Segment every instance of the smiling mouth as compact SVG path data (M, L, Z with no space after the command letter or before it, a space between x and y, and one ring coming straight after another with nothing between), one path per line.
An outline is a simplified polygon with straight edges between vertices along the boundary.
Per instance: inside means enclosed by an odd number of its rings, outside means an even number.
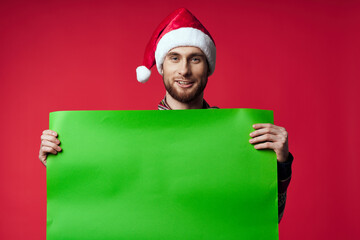
M182 85L185 85L195 83L190 81L185 81L177 80L175 81Z
M177 85L183 88L187 88L191 87L194 83L195 82L188 81L176 80L174 81L178 84Z

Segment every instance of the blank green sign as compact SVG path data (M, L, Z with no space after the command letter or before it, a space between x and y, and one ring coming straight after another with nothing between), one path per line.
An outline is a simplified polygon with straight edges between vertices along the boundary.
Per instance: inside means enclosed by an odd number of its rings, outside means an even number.
M57 155L49 155L47 166L47 240L93 239L102 240L114 239L127 240L187 240L278 239L276 154L270 150L257 150L248 142L250 138L249 133L253 131L252 124L263 122L273 123L273 111L249 109L208 109L206 110L146 111L66 111L50 113L50 128L58 133L63 151Z

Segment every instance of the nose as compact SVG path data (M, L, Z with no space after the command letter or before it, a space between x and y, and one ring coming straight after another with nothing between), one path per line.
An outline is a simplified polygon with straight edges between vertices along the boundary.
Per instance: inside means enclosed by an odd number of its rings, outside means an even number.
M191 74L191 69L187 60L183 60L185 61L181 61L180 65L179 63L178 73L183 76L187 76Z

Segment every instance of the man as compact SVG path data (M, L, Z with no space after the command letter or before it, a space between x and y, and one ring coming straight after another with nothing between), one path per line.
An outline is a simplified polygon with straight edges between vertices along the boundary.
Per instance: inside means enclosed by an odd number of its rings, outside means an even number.
M182 8L175 11L162 21L154 33L146 48L143 65L137 68L137 78L139 82L145 83L150 78L150 68L156 64L158 72L162 75L166 92L164 99L158 105L158 110L187 109L204 109L211 108L209 104L204 100L204 90L207 84L208 78L215 70L216 50L213 39L206 29L187 9ZM278 164L278 187L279 201L278 205L279 221L281 220L284 210L286 198L286 192L291 176L291 166L293 158L288 149L288 135L286 130L282 127L267 123L259 123L252 126L256 130L249 135L253 138L248 141L254 145L254 149L272 149L276 153ZM41 137L42 142L40 147L39 158L42 163L46 165L47 153L56 154L61 151L60 142L57 138L57 133L51 130L45 130Z

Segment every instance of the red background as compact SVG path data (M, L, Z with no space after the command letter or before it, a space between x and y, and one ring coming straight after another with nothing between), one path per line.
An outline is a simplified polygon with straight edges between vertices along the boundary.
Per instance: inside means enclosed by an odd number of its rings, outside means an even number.
M359 102L360 5L354 1L221 1L221 2L185 0L178 4L167 1L133 1L129 3L114 1L0 1L0 109L1 115L0 136L0 239L45 239L46 221L46 170L38 158L41 132L48 127L48 115L50 111L67 110L100 110L155 109L165 93L162 80L155 69L148 83L142 85L135 80L135 68L142 63L144 49L153 31L163 18L176 8L186 6L206 26L214 38L218 53L216 71L210 78L204 97L210 104L225 108L250 108L271 109L275 111L275 123L288 129L290 150L294 154L293 177L288 193L288 200L284 217L279 226L281 239L356 239L360 237L359 222L360 210L359 178L358 144L360 115L355 101Z

